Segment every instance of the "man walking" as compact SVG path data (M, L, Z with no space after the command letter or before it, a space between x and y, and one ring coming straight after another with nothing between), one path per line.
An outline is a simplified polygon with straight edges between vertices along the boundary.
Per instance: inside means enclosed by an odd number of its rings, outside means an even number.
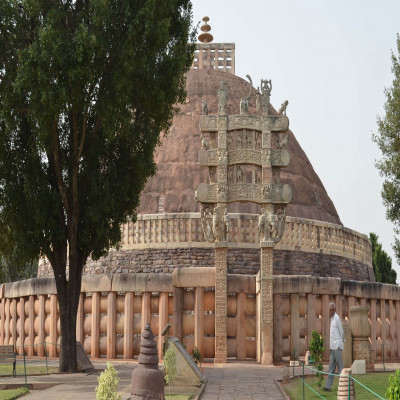
M343 343L344 333L340 317L336 313L335 304L330 302L329 307L329 314L331 319L330 330L330 355L329 370L329 374L335 374L336 365L338 368L338 373L339 375L343 367L342 351L344 346ZM334 378L334 375L328 375L323 391L331 391L332 386Z

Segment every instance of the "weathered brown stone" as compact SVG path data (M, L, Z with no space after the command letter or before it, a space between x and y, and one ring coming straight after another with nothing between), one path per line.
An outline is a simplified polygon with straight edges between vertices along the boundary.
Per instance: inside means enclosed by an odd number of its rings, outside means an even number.
M212 248L177 248L171 249L121 250L98 261L89 260L84 270L85 275L97 275L107 273L168 273L172 274L175 268L202 267L214 267L214 256ZM274 275L311 275L321 277L339 277L347 280L351 279L356 281L375 281L372 267L368 265L358 261L334 255L309 253L298 251L278 250L274 249ZM250 248L239 249L229 248L228 253L228 273L239 274L257 274L260 264L260 257L259 250ZM368 286L367 282L364 288L357 286L357 290L365 290L358 295L362 297L366 293L381 291L380 286L373 285ZM46 270L42 264L39 276L43 277L54 276L49 265ZM350 281L346 287L346 295L354 290ZM121 278L121 280L127 279L126 283L136 282L136 276L131 278ZM108 284L104 291L111 290ZM90 284L83 279L83 285ZM164 283L171 285L173 281ZM396 296L393 291L390 296Z
M157 164L157 174L149 180L143 192L139 212L144 213L158 213L160 198L162 196L164 212L191 212L198 211L198 206L193 195L195 190L201 182L207 182L207 169L202 167L198 162L198 152L201 146L199 123L199 118L202 112L201 107L201 100L207 101L209 114L216 114L218 105L217 93L221 80L228 81L227 114L239 114L240 99L249 91L249 83L237 76L225 72L191 69L187 75L187 100L180 108L180 112L174 119L172 127L168 133L162 140L162 146L158 148L154 158ZM282 170L281 175L282 183L292 184L293 192L293 202L287 206L287 215L341 224L339 217L331 200L327 194L319 178L313 169L310 162L291 131L288 145L288 150L291 156L290 165ZM248 212L259 213L259 206L248 204L235 203L229 206L229 212ZM254 96L250 99L249 110L250 114L256 114ZM275 110L271 108L270 112L276 114Z
M158 369L158 363L159 359L157 353L157 345L154 340L154 336L148 322L142 333L142 338L140 347L139 362L139 366L132 372L131 400L164 400L164 373Z

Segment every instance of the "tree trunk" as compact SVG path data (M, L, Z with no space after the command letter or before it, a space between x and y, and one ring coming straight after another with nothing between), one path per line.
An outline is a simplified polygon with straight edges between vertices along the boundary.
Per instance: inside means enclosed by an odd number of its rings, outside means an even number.
M84 263L80 257L71 257L71 253L69 256L69 279L65 276L65 272L60 274L56 274L56 269L60 271L60 268L53 268L55 275L56 284L58 296L60 314L61 340L59 367L60 372L68 372L72 373L77 372L76 345L76 327L77 313L79 301L79 297L81 288L81 273Z
M59 296L60 315L61 331L61 343L59 365L60 372L68 372L72 373L77 372L76 343L76 329L77 307L74 301L70 300L64 296ZM64 298L64 300L60 299Z

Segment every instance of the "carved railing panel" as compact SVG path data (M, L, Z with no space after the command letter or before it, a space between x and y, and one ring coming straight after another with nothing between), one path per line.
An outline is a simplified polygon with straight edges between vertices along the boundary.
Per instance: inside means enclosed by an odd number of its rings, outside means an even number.
M371 246L368 237L345 227L313 220L302 219L287 216L286 221L286 227L282 239L276 246L276 250L300 250L304 252L324 253L348 257L371 265ZM195 247L212 247L212 244L206 241L202 231L200 213L184 213L180 214L158 214L138 215L136 223L128 222L122 225L122 250L134 248ZM236 247L259 248L258 215L250 214L229 214L231 218L230 246Z

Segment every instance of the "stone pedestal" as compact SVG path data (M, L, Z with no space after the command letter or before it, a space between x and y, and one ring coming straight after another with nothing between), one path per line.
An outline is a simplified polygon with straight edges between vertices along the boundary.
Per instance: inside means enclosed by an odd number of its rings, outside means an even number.
M344 368L340 374L338 390L337 400L356 400L354 382L350 377L350 390L349 387L349 373L351 376L352 370L350 369ZM350 391L350 395L349 397L349 393Z
M225 363L227 359L227 279L227 242L215 242L215 264L216 268L215 279L215 363Z
M353 360L365 360L366 366L368 372L374 371L374 360L372 347L370 343L368 338L353 338Z
M275 243L271 241L267 242L261 242L261 257L260 280L260 298L261 302L260 307L260 320L261 357L261 363L265 365L273 365L273 278L272 274L273 260L273 248Z
M371 326L368 318L369 306L356 306L350 308L350 325L352 337L353 356L353 360L365 360L367 371L374 371L374 354L368 337L371 335Z

